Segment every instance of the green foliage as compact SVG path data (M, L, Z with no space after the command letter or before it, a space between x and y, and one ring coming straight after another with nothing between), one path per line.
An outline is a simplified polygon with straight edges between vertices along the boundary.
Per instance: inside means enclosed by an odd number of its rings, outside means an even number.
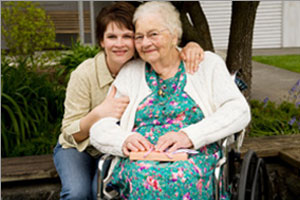
M82 45L78 40L77 42L73 43L71 49L72 50L64 55L63 56L60 62L63 65L71 69L74 69L86 59L94 57L100 50L100 48L98 47L90 46L86 45Z
M60 68L58 72L58 76L62 76L63 75L65 81L67 82L69 79L70 73L86 59L94 57L100 50L100 48L98 47L83 45L78 41L74 43L73 43L70 51L62 55L62 57L60 61L60 64L65 67Z
M252 119L250 128L251 130L249 136L254 136L252 137L258 136L281 135L296 134L300 133L300 106L297 104L285 101L278 105L273 102L269 101L262 102L255 100L251 100L250 102L252 115Z
M2 100L1 109L1 140L1 146L2 156L5 157L46 154L52 153L53 148L57 142L57 138L60 133L61 122L64 110L63 103L65 96L66 85L68 81L70 73L83 61L88 58L93 57L99 52L99 48L94 47L84 46L78 42L73 45L71 52L65 53L55 59L64 66L50 66L45 65L45 57L42 57L41 62L34 62L39 67L32 67L27 61L28 58L23 60L12 61L9 57L2 53L2 57L1 67L2 71L1 80L1 96Z
M37 3L22 1L13 1L11 2L6 2L2 4L1 13L1 31L11 55L18 57L18 59L23 59L28 56L32 57L36 51L40 51L46 48L54 48L58 46L58 43L55 42L55 28L53 23L47 15L43 9L39 8Z
M12 156L34 155L51 153L53 148L57 141L57 138L61 124L61 120L63 115L63 103L65 95L65 86L59 85L55 78L49 76L49 73L31 71L31 68L28 68L25 61L21 63L15 64L10 63L5 57L2 57L1 64L1 68L2 72L1 77L1 134L1 151L3 157Z
M283 102L278 105L271 101L267 98L262 102L255 100L250 101L252 116L251 127L251 131L249 136L257 136L280 135L296 134L300 133L300 78L288 92L288 94Z
M300 55L276 55L274 56L253 56L253 60L259 62L270 65L274 66L291 71L300 73Z

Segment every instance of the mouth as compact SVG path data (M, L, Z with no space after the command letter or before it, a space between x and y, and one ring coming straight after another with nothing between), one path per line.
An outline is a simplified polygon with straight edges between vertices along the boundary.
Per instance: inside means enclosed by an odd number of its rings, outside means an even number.
M146 54L151 53L156 51L156 49L151 49L147 50L143 50L143 54L144 52Z
M118 56L121 56L127 53L127 50L115 50L112 52Z

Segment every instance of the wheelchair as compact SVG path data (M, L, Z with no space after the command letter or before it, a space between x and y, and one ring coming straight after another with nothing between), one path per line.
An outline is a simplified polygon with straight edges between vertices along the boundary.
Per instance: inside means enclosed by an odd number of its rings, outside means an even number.
M223 157L218 161L215 171L215 189L216 187L215 195L215 199L219 199L218 194L218 186L220 174L219 172L222 167L224 171L225 183L225 188L231 195L231 200L267 200L271 199L271 190L269 182L269 178L266 166L264 161L261 157L260 159L253 150L248 150L242 160L241 155L240 147L241 148L244 135L244 129L242 132L234 135L234 139L233 144L229 142L229 138L225 139L222 144Z
M223 155L219 160L216 165L214 173L214 199L220 199L219 195L221 176L225 181L225 190L231 194L231 200L267 200L272 199L271 195L272 193L269 182L269 178L265 163L263 159L258 157L254 151L250 150L242 157L240 149L242 145L245 133L245 129L240 132L232 135L219 142ZM113 169L117 162L113 155L105 154L100 159L98 166L98 177L97 200L120 199L118 191L109 185L110 180ZM235 75L238 73L234 73L233 78L236 84L241 91L247 89L247 85L242 80Z
M269 176L263 159L258 157L254 151L250 150L244 155L243 160L241 157L240 147L241 147L245 131L243 131L228 137L221 141L221 148L224 156L218 160L214 173L214 199L219 200L219 187L220 179L223 173L225 181L225 188L231 195L231 200L267 200L271 199L271 189L269 186ZM106 154L100 158L98 165L98 177L97 200L120 199L118 191L109 185L111 175L114 167L117 162L112 155Z

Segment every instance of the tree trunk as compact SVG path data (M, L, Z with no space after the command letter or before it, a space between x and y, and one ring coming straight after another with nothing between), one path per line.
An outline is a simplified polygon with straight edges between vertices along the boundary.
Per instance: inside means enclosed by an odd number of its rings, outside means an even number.
M205 50L215 51L214 50L212 41L208 24L205 16L199 2L197 1L175 1L171 3L177 8L180 13L180 17L182 22L183 34L181 44L185 44L190 41L194 41L201 45L201 47ZM187 15L189 15L191 20L192 24L191 24Z
M259 2L257 1L249 1L245 2L239 1L232 1L232 11L230 31L229 41L227 53L226 63L229 70L232 73L239 70L241 80L242 79L248 85L248 89L244 91L245 98L249 99L251 92L252 65L252 45L254 24L255 20L256 12Z

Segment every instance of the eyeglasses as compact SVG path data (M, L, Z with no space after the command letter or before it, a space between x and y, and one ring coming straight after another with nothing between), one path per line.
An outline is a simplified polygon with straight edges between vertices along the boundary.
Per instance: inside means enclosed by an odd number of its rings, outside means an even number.
M135 42L139 44L140 43L142 43L145 37L152 42L157 41L161 35L161 32L168 30L166 27L165 29L159 30L161 31L157 30L153 30L146 33L146 36L142 34L139 33L134 36L134 38Z

